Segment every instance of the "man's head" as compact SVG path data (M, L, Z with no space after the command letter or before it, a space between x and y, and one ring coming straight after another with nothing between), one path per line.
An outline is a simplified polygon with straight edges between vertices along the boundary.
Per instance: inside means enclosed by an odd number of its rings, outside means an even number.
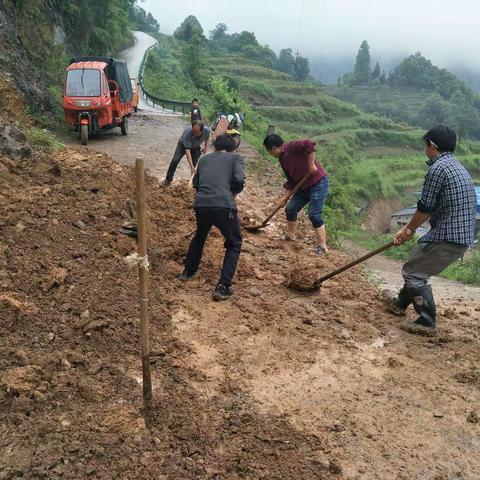
M442 152L454 152L456 145L456 133L447 126L439 125L429 130L423 137L426 144L426 148L425 152L428 158L432 159Z
M216 151L223 151L232 152L236 149L236 145L235 141L230 135L224 134L216 137L216 138L213 142L214 147Z
M204 124L201 120L194 120L192 123L192 132L195 137L199 137L201 136L205 125Z
M199 103L198 99L194 98L191 103L193 107L198 107Z
M263 144L266 149L269 153L271 155L277 158L279 158L283 150L284 141L279 135L275 134L271 134L264 138Z

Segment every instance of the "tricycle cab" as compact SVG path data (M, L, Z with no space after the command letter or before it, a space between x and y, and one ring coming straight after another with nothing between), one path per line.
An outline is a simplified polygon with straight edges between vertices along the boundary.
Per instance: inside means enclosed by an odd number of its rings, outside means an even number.
M87 144L89 135L97 133L101 130L120 127L123 135L127 135L127 117L132 113L132 91L130 82L122 81L125 76L129 81L127 69L124 62L107 58L107 61L91 60L72 61L67 70L64 90L63 105L67 124L80 134L82 143Z

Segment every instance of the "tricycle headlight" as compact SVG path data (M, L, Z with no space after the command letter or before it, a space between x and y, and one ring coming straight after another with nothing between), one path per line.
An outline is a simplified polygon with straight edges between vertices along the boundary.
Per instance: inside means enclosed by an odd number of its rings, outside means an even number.
M89 107L91 105L91 101L89 100L75 100L75 104L79 107Z

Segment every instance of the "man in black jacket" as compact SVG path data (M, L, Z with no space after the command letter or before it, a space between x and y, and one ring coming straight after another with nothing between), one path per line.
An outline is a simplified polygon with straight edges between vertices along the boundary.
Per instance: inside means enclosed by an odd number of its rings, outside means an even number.
M240 155L232 153L235 148L235 141L229 135L219 135L214 142L215 152L205 155L200 161L193 182L193 186L197 191L194 204L197 226L197 231L191 242L185 263L185 267L180 279L184 281L190 280L197 272L201 259L205 242L212 226L218 227L225 240L224 246L226 250L221 275L213 294L214 300L223 300L229 298L233 293L231 286L237 266L242 244L241 228L236 207L235 196L243 190L245 182L244 161Z

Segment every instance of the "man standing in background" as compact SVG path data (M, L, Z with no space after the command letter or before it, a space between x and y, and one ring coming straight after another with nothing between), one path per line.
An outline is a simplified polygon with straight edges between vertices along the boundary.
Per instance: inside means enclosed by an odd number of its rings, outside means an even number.
M192 124L185 129L179 140L174 154L169 166L165 180L162 182L162 186L166 187L170 185L173 180L174 175L180 161L186 155L190 167L191 175L195 174L195 168L199 159L201 154L206 154L208 150L208 140L212 131L205 126L203 122L199 120L195 120ZM202 149L202 144L204 145Z
M191 122L193 122L196 120L202 120L201 111L199 107L199 102L196 98L192 100L191 107Z

